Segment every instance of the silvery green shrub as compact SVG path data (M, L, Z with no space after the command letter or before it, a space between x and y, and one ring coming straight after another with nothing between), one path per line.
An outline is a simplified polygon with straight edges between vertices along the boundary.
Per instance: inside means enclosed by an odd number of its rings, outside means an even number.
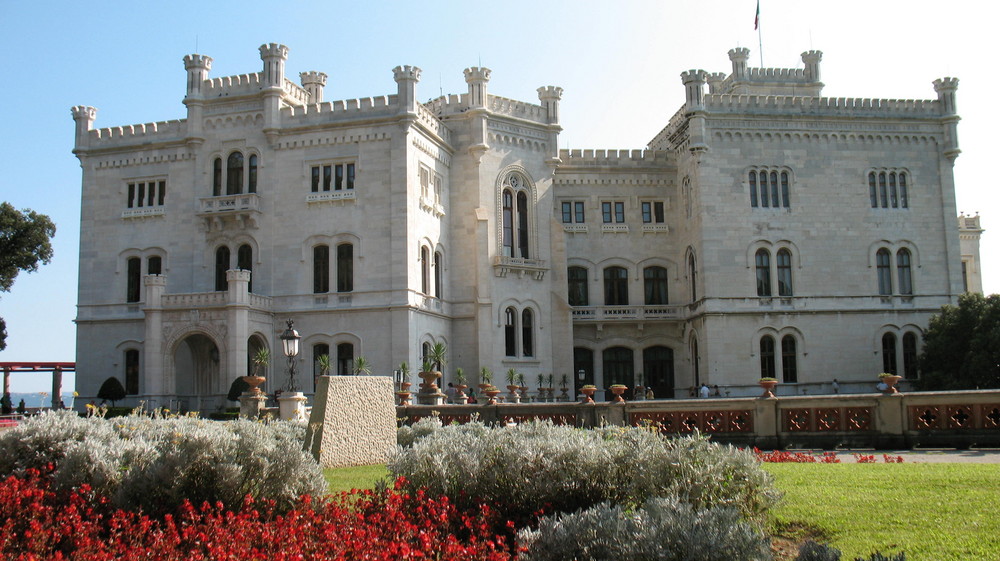
M507 516L522 517L538 512L570 512L606 501L635 506L655 496L674 496L699 507L732 506L749 518L759 519L778 497L770 477L751 454L711 443L699 436L670 440L653 431L635 428L578 429L541 422L489 429L480 423L422 428L410 447L399 447L387 467L392 475L405 477L411 488L427 487L432 493L443 494L462 505L477 499L500 508Z
M188 417L158 419L137 415L104 419L98 417L82 418L71 412L47 412L0 435L0 449L5 451L0 460L0 474L17 473L29 468L45 469L46 464L54 464L53 483L57 490L67 490L86 484L110 498L115 506L152 512L168 509L187 499L194 503L222 501L227 507L238 507L246 495L275 501L279 508L287 508L302 494L325 494L326 486L319 466L302 448L304 426L284 422L261 423L244 420L223 423Z
M812 540L807 540L799 549L796 561L840 561L841 557L841 551L828 545L820 544Z
M653 498L637 509L632 510L605 502L582 511L540 518L537 530L527 528L518 532L518 545L527 548L520 558L524 561L592 561L603 560L656 561L753 561L770 559L769 540L753 525L744 520L736 509L725 507L699 509L676 498Z

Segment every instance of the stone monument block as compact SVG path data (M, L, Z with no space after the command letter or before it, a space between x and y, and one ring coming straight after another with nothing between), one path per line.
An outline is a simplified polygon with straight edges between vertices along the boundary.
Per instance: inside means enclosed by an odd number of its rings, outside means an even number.
M366 465L385 463L396 446L396 411L393 396L392 378L381 376L320 376L317 382L316 392L305 439L305 447L324 468Z

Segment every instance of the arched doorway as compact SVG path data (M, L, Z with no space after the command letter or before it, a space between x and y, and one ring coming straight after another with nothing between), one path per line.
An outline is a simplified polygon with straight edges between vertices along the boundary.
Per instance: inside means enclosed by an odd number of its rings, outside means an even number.
M655 398L664 399L674 398L674 364L673 349L663 346L654 346L643 349L643 366L647 384L652 389Z
M183 338L174 351L175 391L177 402L174 406L175 410L204 411L210 408L214 410L222 403L228 390L227 382L221 379L220 354L218 347L212 339L202 333L196 333Z

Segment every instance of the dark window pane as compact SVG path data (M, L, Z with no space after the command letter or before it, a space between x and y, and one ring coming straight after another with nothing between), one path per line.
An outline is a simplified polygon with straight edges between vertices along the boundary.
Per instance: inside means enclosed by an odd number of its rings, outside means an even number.
M897 374L896 349L896 338L894 334L890 333L885 333L882 338L883 372L893 374Z
M792 284L792 278L791 255L787 249L780 249L776 256L777 260L778 294L783 297L789 297L793 295Z
M900 207L903 208L908 208L908 196L906 178L906 173L899 173L899 185Z
M252 271L252 249L248 244L243 244L238 248L237 261L237 268L246 271ZM254 290L252 285L253 279L252 273L248 286L248 291L251 292Z
M594 351L586 348L574 347L574 368L577 387L589 384L594 384ZM583 379L580 378L579 373L582 369L584 373Z
M797 383L797 364L796 341L792 335L787 335L782 338L782 361L783 383Z
M241 152L234 152L228 157L227 166L227 195L239 194L243 192L243 180L244 158Z
M257 180L258 158L256 155L250 155L248 163L248 193L256 193L257 189Z
M351 163L346 165L346 169L345 188L349 190L354 189L355 183L355 164Z
M230 264L230 251L227 246L222 246L217 249L216 256L215 281L215 291L226 291L228 287L226 276L226 272L229 268Z
M161 206L164 204L165 197L165 193L166 181L159 181L158 199L157 204Z
M152 256L148 258L147 267L147 274L152 275L161 275L162 264L161 257L157 256Z
M443 259L440 252L435 252L434 257L434 296L441 299L443 295Z
M528 211L527 196L523 191L517 194L517 211L518 245L519 257L527 259L530 258L528 242L529 241L528 224Z
M344 164L336 164L335 167L335 181L334 190L338 191L343 189L344 183Z
M771 288L770 263L770 255L768 251L764 249L759 249L755 255L755 261L756 283L757 296L766 297L772 295Z
M329 292L329 247L325 245L314 246L313 257L314 293L325 293Z
M569 287L568 294L569 304L572 306L585 306L589 305L589 299L587 278L588 276L587 269L580 267L570 267L568 270L568 279Z
M652 223L652 214L651 203L645 201L641 203L641 207L642 219L643 223Z
M141 273L141 259L137 257L127 259L127 302L140 302Z
M611 306L622 305L620 306L628 305L627 278L627 269L620 267L609 267L604 270L605 300L605 305Z
M581 224L585 222L585 206L583 202L579 201L575 203L575 212L576 216L575 218L576 222Z
M133 208L134 204L135 194L135 184L129 182L128 187L127 202L127 208Z
M769 336L763 336L760 341L760 377L775 377L775 345L773 337Z
M337 345L337 375L350 375L352 374L354 358L354 348L352 344L348 343L342 343Z
M750 196L751 207L757 208L758 204L757 181L757 175L756 171L750 171L749 174Z
M215 158L213 165L213 196L218 196L222 195L222 158Z
M899 250L897 254L897 270L899 294L906 295L911 295L913 292L912 288L911 267L911 256L910 251L904 248Z
M526 309L522 313L522 322L521 326L522 330L522 355L526 357L530 357L534 356L533 347L533 334L532 315L531 311Z
M137 183L137 207L144 207L145 197L145 183Z
M611 206L611 202L602 202L602 207L603 223L611 223L612 221Z
M892 295L891 264L889 251L884 248L877 251L876 258L878 285L878 290L880 295Z
M620 223L624 222L624 202L615 202L615 222Z
M609 387L614 384L622 384L632 387L634 384L634 366L633 353L632 349L621 347L614 347L604 350L602 354L603 362L603 380L605 388ZM609 399L613 396L608 395Z
M430 260L429 249L426 247L421 247L420 253L421 269L421 292L424 294L430 294Z
M139 395L139 351L134 349L125 351L125 389L127 395Z
M912 332L907 332L903 337L903 349L904 377L907 379L917 379L917 336Z
M508 308L505 312L505 355L511 357L516 356L516 311L512 308Z
M655 398L674 398L674 354L672 349L662 346L654 346L643 350L643 371L645 385L653 390Z
M789 189L788 172L782 172L780 176L781 180L782 205L785 209L790 207L789 193Z
M562 223L572 223L572 202L561 202L562 216Z
M873 172L869 172L869 180L870 202L872 208L878 208L878 198L876 182L876 174Z
M657 223L664 223L664 206L663 202L654 202L654 221Z
M668 287L667 270L662 267L648 267L643 270L644 276L644 293L646 305L666 305L668 302Z
M504 190L502 197L502 242L503 252L505 256L510 257L513 255L513 194L508 190Z
M353 245L348 243L337 245L337 292L349 292L353 291Z
M767 180L768 176L766 172L760 172L758 177L760 182L760 189L761 207L765 208L769 207L769 196L768 185Z

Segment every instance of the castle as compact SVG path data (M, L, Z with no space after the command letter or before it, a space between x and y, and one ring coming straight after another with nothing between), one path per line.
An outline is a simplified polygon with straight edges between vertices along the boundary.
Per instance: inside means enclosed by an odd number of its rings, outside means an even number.
M783 391L819 393L832 379L868 381L884 370L914 379L922 335L930 316L965 290L982 290L978 274L979 217L963 217L960 242L952 167L958 152L955 78L936 79L934 100L822 98L821 52L804 52L802 69L751 68L747 48L730 50L731 73L682 72L686 101L663 129L641 150L559 150L561 88L538 87L538 104L492 94L489 68L466 68L467 92L418 102L419 67L393 68L394 94L355 100L324 102L325 73L301 71L299 84L286 78L287 46L261 45L262 71L212 79L210 56L185 56L187 119L96 129L94 107L74 106L75 150L83 168L76 388L85 404L109 375L119 377L132 401L207 411L221 406L233 380L250 372L258 349L272 350L268 392L286 384L279 337L289 317L303 336L296 385L309 393L326 354L335 374L350 374L356 357L366 356L377 374L389 375L403 360L418 367L432 344L445 343L450 351L445 383L460 366L474 383L480 367L524 373L531 386L540 373L568 377L571 385L646 384L661 398L686 397L690 386L716 385L745 396L762 376L784 381Z

